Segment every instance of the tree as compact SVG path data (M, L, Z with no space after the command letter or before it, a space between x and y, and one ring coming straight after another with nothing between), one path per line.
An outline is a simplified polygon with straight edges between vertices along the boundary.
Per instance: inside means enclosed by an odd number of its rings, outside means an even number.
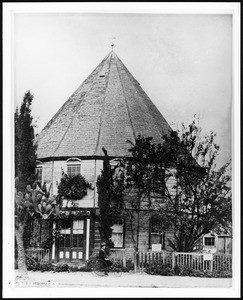
M45 198L42 191L35 185L36 189L32 189L30 185L27 186L25 193L17 192L18 188L18 183L19 181L17 177L15 180L15 233L18 249L18 270L19 272L18 277L22 279L27 279L28 277L27 269L26 264L26 257L25 253L23 235L24 237L24 230L27 223L28 218L36 219L37 218L47 219L53 214L59 215L59 209L55 197Z
M14 116L15 120L15 234L18 250L18 268L19 272L18 277L23 278L28 278L27 271L24 244L24 238L25 228L29 219L41 218L46 219L53 214L58 214L59 210L55 198L51 197L46 193L42 191L35 181L36 151L36 146L34 143L34 127L32 123L33 119L31 115L31 107L33 96L28 90L23 99L20 109L17 108Z
M114 180L112 171L110 165L109 161L109 157L105 148L102 149L105 155L103 166L103 169L100 176L99 175L97 179L98 197L98 205L100 213L99 216L99 220L100 224L99 229L102 240L106 242L106 244L109 248L113 246L113 242L111 241L112 231L111 227L113 226L116 220L121 214L123 207L123 193L124 187L123 183L118 180Z
M17 108L14 115L15 123L15 177L19 178L18 188L20 191L24 191L27 185L33 183L35 179L34 174L35 174L36 158L36 147L37 147L34 143L34 127L32 123L33 119L31 115L31 106L33 99L33 95L28 90L24 96L23 101L20 107L20 110Z
M145 137L138 136L134 145L131 141L127 141L133 146L129 150L132 155L132 159L127 159L125 164L126 168L125 173L125 183L127 188L126 191L131 193L132 191L133 195L129 204L133 210L130 213L130 218L132 218L134 224L133 215L134 210L137 215L137 220L135 228L131 228L131 232L136 232L136 238L133 237L133 239L136 243L136 250L138 251L139 246L139 242L140 220L141 211L145 208L151 207L151 195L155 188L157 181L161 179L161 172L159 172L159 167L156 150L156 146L152 144L152 137L145 138ZM129 187L131 188L129 191Z
M148 205L158 212L165 227L169 227L174 229L174 240L169 240L171 247L177 251L187 252L192 251L197 240L202 236L210 231L230 228L231 224L231 184L230 161L217 170L216 159L219 151L219 147L215 142L216 133L211 132L202 136L201 130L194 120L188 127L182 125L182 131L173 131L168 135L163 137L161 143L156 145L152 143L152 138L148 138L138 137L134 145L130 150L133 159L128 162L129 167L128 171L134 186L137 188L139 199L144 195L148 200Z

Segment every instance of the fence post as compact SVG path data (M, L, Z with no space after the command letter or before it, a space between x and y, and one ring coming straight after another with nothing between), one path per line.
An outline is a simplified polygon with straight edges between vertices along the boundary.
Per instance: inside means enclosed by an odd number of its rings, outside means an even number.
M210 262L210 271L213 272L213 266L214 256L213 254L212 259Z
M138 253L134 252L134 271L137 272L137 254Z
M172 252L172 269L174 269L175 265L175 252Z
M123 262L123 267L126 267L126 250L121 253L123 253L122 257L123 256L122 258Z

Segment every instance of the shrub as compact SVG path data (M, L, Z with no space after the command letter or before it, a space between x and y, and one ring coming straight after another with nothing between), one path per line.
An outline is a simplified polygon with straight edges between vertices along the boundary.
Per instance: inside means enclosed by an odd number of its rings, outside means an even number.
M154 275L171 276L175 275L180 276L202 277L211 278L232 278L232 272L230 271L213 271L213 272L201 270L195 270L187 266L180 266L176 265L173 270L168 264L156 263L158 264L154 263L154 264L146 268L145 271L146 273Z
M174 273L170 265L169 264L157 263L153 263L152 265L147 267L145 270L146 273L151 274L157 275L170 276L174 275Z
M187 266L182 266L180 269L180 273L177 275L184 276L190 276L192 275L194 271L191 267Z
M114 261L113 262L113 269L117 270L118 269L122 272L129 272L129 270L125 265L124 267L121 260L116 260Z
M69 272L70 270L70 266L69 268L68 264L64 264L66 263L55 266L54 271L55 272Z
M130 257L126 262L126 267L130 272L130 270L134 270L134 263Z
M80 270L78 266L70 266L69 269L70 272L76 272Z
M40 264L38 261L36 264L28 265L27 268L28 271L39 271L43 272L48 271L52 271L54 269L53 265L48 263L44 264Z
M92 268L90 266L86 265L87 266L80 267L78 271L85 272L91 272L92 270Z

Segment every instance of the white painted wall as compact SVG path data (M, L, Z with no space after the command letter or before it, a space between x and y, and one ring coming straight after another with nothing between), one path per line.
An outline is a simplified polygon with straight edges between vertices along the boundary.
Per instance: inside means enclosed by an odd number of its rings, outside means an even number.
M101 173L103 166L103 160L81 160L81 175L84 176L87 181L91 183L93 188L92 190L88 190L88 194L84 197L80 203L80 207L87 208L93 207L97 207L98 201L97 187L96 186L97 178ZM62 169L66 174L67 170L67 160L63 161L59 161L45 162L42 164L43 168L43 182L47 182L46 183L48 190L51 184L52 184L51 188L51 192L53 195L57 195L58 189L58 185L60 182L62 174Z

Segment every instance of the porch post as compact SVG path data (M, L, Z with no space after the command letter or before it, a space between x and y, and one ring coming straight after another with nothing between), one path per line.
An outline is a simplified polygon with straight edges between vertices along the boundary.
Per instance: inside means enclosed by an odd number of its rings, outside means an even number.
M90 220L88 217L87 221L86 232L86 260L90 259L89 258L89 250L90 234Z

